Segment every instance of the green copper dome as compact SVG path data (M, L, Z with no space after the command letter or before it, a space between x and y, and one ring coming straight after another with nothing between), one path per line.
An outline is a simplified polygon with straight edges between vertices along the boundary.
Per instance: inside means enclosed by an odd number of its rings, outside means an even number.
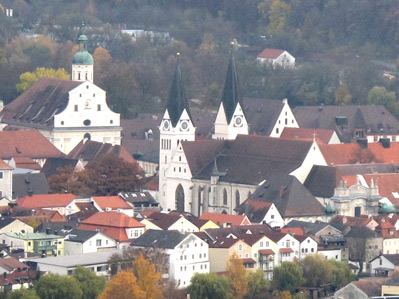
M382 212L386 213L390 213L395 212L395 206L391 204L387 204L385 202L382 206Z
M79 44L79 50L74 56L72 62L73 64L86 65L93 65L94 61L92 56L87 50L87 42L88 38L84 35L80 35L79 40L78 38Z
M325 209L325 212L328 214L334 214L336 213L336 209L329 203L329 205L328 203Z

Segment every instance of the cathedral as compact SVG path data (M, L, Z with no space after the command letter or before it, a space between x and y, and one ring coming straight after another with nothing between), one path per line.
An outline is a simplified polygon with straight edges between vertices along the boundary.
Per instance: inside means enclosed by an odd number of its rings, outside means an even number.
M67 154L83 139L121 145L121 137L120 114L114 112L108 107L106 99L106 92L94 84L93 68L94 62L92 55L87 51L87 37L83 33L78 39L79 49L75 54L72 61L72 80L64 80L48 78L42 78L12 102L4 107L0 115L2 124L6 130L33 129L38 130L47 138L61 151Z
M196 127L192 117L184 89L178 57L169 98L160 126L159 187L159 200L163 210L175 210L189 212L195 215L201 215L204 211L233 213L237 207L256 191L258 187L273 175L293 175L302 183L314 164L326 165L319 148L314 141L287 140L269 137L279 137L284 127L299 127L286 100L280 101L246 99L245 104L239 94L237 71L233 51L230 57L220 105L214 123L212 139L204 140L196 140ZM256 136L262 131L267 136ZM255 130L251 130L252 123Z

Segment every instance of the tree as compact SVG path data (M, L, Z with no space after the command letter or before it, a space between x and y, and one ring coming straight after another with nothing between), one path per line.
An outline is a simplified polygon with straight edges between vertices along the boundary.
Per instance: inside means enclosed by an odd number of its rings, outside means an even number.
M145 292L147 299L152 299L161 298L163 294L161 283L161 273L156 272L155 265L150 263L144 256L141 251L138 256L135 260L133 264L133 272L137 278L137 283L141 290Z
M280 33L284 30L286 29L291 12L291 6L288 4L279 0L274 0L272 4L271 3L269 18L269 24L266 29L267 29L267 33L270 35L274 35Z
M138 191L141 185L141 170L139 166L136 162L132 163L127 162L112 153L100 157L99 160L89 162L84 170L75 173L72 168L61 168L57 174L51 176L48 181L52 193L61 193L68 192L76 194L95 195L99 196L116 195L120 192Z
M374 163L378 163L380 162L376 157L374 153L369 149L367 148L363 148L359 147L359 148L354 149L352 153L351 158L348 162L348 164L363 164Z
M395 92L388 92L384 86L375 86L369 91L367 99L368 104L381 105L382 105L388 110L395 115L398 115L398 104L396 101L396 97Z
M218 276L214 273L205 274L201 274L197 273L192 277L190 286L187 289L187 293L190 294L190 298L195 299L223 299L230 298L230 288L231 286L227 277L225 276Z
M288 291L294 293L296 287L302 286L305 283L305 279L303 277L303 272L301 266L296 262L283 262L280 267L275 267L273 274L273 279L272 283L274 287L278 290L283 291Z
M111 279L107 284L105 289L100 295L97 299L111 299L115 298L122 299L146 299L145 292L141 290L137 282L136 276L132 272L128 271L122 271L111 278Z
M341 84L336 91L334 95L335 97L335 103L338 105L342 105L340 104L347 105L351 102L352 97L349 92L348 87L346 84Z
M237 254L234 253L229 260L229 261L226 268L227 273L227 277L231 280L230 281L232 288L234 298L243 298L247 291L248 282L245 268L241 259L238 258Z
M12 291L7 295L7 299L40 299L40 298L33 289L20 288L20 289Z
M247 277L248 283L248 290L247 295L251 297L251 298L256 296L267 291L270 287L270 283L266 278L265 280L264 274L262 270L258 269L256 272L252 272L248 273Z
M38 282L36 286L36 292L38 296L42 299L51 299L58 298L71 299L82 298L83 293L80 288L79 284L74 277L70 276L55 274L48 274L41 277Z
M331 264L323 256L316 254L306 256L302 261L301 259L300 264L303 271L303 277L306 281L306 286L311 287L319 287L322 285L331 283L333 277Z
M348 284L355 279L354 274L353 276L352 272L347 263L340 262L333 260L329 260L327 261L331 264L332 270L332 283L331 283L334 289L339 289Z
M78 266L75 270L73 276L78 282L83 293L82 299L96 299L100 293L104 290L106 283L105 277L98 276L93 272L88 269L81 266Z
M51 69L47 69L42 67L38 67L34 72L26 72L20 75L20 81L21 82L16 85L17 91L22 92L26 90L30 87L41 78L43 77L54 78L60 79L69 80L70 76L69 75L66 71L65 69L59 69L55 70L50 68Z

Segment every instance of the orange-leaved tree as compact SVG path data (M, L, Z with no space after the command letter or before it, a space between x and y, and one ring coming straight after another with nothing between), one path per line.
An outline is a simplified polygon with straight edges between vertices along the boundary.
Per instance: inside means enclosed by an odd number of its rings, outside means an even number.
M147 298L145 292L141 290L137 282L136 276L132 272L126 271L121 271L121 272L112 277L110 281L108 282L104 291L100 295L97 299L112 299L116 298L121 299L143 299Z
M227 275L231 282L232 290L234 298L243 298L247 293L248 280L247 277L245 268L242 261L235 252L230 258L229 262L228 262L226 270L227 270Z
M156 272L155 265L150 263L147 259L144 258L143 253L140 252L138 256L135 260L133 264L133 272L137 278L137 283L141 290L145 292L147 299L152 299L161 298L163 294L161 280L161 274L158 272Z

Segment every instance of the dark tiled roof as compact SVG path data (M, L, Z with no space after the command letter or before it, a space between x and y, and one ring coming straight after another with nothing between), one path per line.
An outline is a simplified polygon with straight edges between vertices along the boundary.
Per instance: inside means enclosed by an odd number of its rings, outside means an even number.
M325 213L324 208L317 200L294 176L286 175L277 175L271 177L256 190L249 198L250 200L270 202L275 204L282 217L305 216L324 215ZM245 213L246 207L245 202L237 208L240 214Z
M131 246L146 247L150 247L163 248L172 249L176 247L180 242L184 240L187 236L176 231L172 231L152 230L150 229L137 239L132 242Z
M315 235L320 231L331 224L323 222L317 222L313 223L309 222L294 220L290 221L285 227L292 228L299 227L304 229L305 233L309 233L313 235Z
M130 163L135 163L135 161L131 155L127 151L123 146L119 145L113 145L109 143L105 143L88 140L89 141L82 141L69 153L67 157L71 159L81 159L85 161L90 161L99 159L105 155L112 153L118 157Z
M259 135L269 136L271 133L284 106L283 101L277 100L258 99L252 98L243 98L245 115L247 120L250 125L250 129L251 133L255 133Z
M5 218L0 218L0 228L3 228L16 220L15 218L7 217Z
M197 173L193 172L194 179L204 179L209 180L212 174L215 159L219 171L226 174L220 177L220 181L247 184L258 184L264 180L269 178L273 175L280 174L288 174L300 166L310 149L312 142L308 141L299 141L259 136L245 135L239 135L234 141L208 141L211 142L219 142L218 146L223 145L222 150L213 159L211 154L207 157L210 161ZM185 150L187 156L192 154ZM191 159L188 160L191 170ZM195 141L191 147L194 148ZM183 149L186 144L183 143Z
M154 204L158 202L152 197L152 195L148 192L120 192L118 195L124 199L124 200L133 204L137 204L148 203Z
M399 254L383 254L383 256L393 264L396 266L398 266L399 264Z
M388 279L386 278L372 278L370 279L366 279L352 282L352 284L353 284L365 293L366 293L366 295L370 297L379 296L381 295L381 290L382 284Z
M66 236L66 240L73 242L83 243L97 234L99 233L96 231L87 230L77 229L73 229L64 236Z
M68 92L82 83L74 81L46 78L41 78L34 85L5 107L1 114L2 122L8 124L26 126L34 128L52 128L54 125L54 115L63 111L66 107L68 102L69 96Z
M171 89L168 103L166 108L169 114L170 119L174 128L177 124L184 110L186 110L191 119L190 111L183 84L182 79L181 72L179 64L179 60L177 62Z
M323 129L328 129L335 130L342 142L350 142L354 141L354 130L358 128L367 130L367 134L399 134L399 122L385 107L372 105L362 106L341 106L298 106L293 111L300 127L306 128ZM347 120L347 124L336 124L336 117L345 117Z
M12 177L13 178L12 185L12 197L15 199L30 195L44 194L48 194L49 190L49 187L46 180L45 176L41 173L25 173L23 174L13 174Z
M71 230L76 229L78 228L79 224L77 221L69 221L65 222L53 222L43 223L37 227L37 232L53 234L53 235L56 234L64 236L70 232Z
M58 173L57 169L61 168L64 168L68 166L70 166L75 167L79 160L77 159L73 159L62 157L58 157L60 158L48 158L42 168L41 171L44 175L47 178L54 174Z
M233 52L232 50L228 66L226 78L224 85L221 101L223 105L224 110L227 121L227 123L230 123L238 103L243 107L242 102L239 96L238 90L239 86L238 78L235 61Z
M328 144L334 133L334 131L332 130L321 129L299 128L295 128L285 127L283 130L282 135L281 133L280 138L289 139L296 139L311 140L315 138L325 144Z
M378 234L367 227L363 226L352 226L350 230L345 236L348 238L352 237L353 238L377 238L382 236Z
M254 223L261 223L263 220L266 214L270 208L272 204L273 203L267 202L257 201L249 199L245 202L245 213L250 221Z

